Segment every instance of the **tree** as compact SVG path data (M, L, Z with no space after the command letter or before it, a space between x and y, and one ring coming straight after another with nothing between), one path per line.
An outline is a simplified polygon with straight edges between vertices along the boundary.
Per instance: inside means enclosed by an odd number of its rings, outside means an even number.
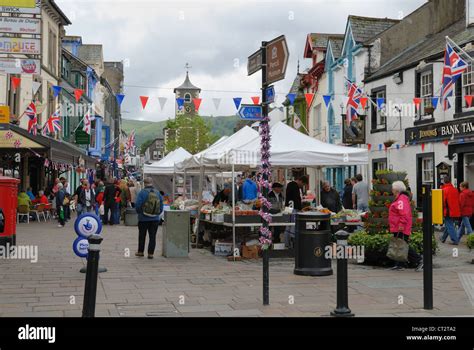
M169 136L167 140L166 147L167 153L180 147L182 147L192 154L195 154L207 148L219 138L211 132L211 123L204 121L204 119L199 116L193 115L185 115L176 116L175 120L168 120L166 126L169 129L168 134Z

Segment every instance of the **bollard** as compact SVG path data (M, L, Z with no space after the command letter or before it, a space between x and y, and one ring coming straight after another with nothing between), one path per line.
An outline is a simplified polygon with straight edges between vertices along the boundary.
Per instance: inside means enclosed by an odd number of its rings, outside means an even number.
M348 303L348 273L347 254L344 254L342 259L337 259L337 305L335 310L331 312L331 316L338 317L350 317L354 315L349 308ZM341 230L336 233L337 245L346 248L348 244L347 241L350 234L345 231Z
M431 186L423 186L422 191L423 228L423 280L424 310L433 310L433 275L432 252L432 240L433 234L432 213Z
M99 269L98 269L100 250L100 245L103 239L100 235L95 234L88 237L89 246L88 251L87 268L86 273L85 286L83 307L82 318L91 318L95 316L96 293L97 289L97 282Z

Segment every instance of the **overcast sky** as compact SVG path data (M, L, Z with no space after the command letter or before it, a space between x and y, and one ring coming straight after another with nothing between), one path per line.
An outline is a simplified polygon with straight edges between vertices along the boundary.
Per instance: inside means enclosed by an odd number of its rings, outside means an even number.
M236 113L232 97L243 97L243 103L251 103L250 97L259 95L261 73L248 77L246 71L247 57L257 50L262 40L269 40L283 34L287 37L290 55L286 79L275 84L277 103L282 103L296 74L298 59L303 71L311 63L303 57L306 34L314 32L344 33L348 14L376 17L401 18L423 4L424 0L241 0L196 0L192 1L172 0L56 0L58 4L74 24L66 28L66 34L82 36L84 44L103 44L105 59L109 61L125 61L125 98L122 109L124 118L157 121L163 120L174 116L174 99L173 88L181 84L185 76L185 62L191 63L190 76L192 83L202 89L200 115L230 115ZM150 97L147 108L143 111L139 99L141 95ZM169 98L162 112L158 97ZM215 108L212 98L221 98L219 110Z

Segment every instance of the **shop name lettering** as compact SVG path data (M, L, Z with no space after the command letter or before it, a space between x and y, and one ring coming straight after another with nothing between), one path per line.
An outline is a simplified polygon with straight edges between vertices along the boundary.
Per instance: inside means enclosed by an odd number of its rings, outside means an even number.
M474 131L474 122L466 122L464 123L456 124L437 127L438 128L427 130L419 130L418 138L421 139L425 138L442 137L450 136L455 135L473 133ZM415 138L415 134L411 133L412 138Z
M1 42L0 40L0 51L9 52L17 52L21 51L28 52L35 52L37 51L36 47L36 43L32 42Z

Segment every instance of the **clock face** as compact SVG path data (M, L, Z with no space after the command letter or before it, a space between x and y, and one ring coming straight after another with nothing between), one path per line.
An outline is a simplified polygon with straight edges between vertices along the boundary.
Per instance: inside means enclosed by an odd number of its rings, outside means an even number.
M191 106L186 106L185 109L187 113L191 113L192 111L192 110Z

